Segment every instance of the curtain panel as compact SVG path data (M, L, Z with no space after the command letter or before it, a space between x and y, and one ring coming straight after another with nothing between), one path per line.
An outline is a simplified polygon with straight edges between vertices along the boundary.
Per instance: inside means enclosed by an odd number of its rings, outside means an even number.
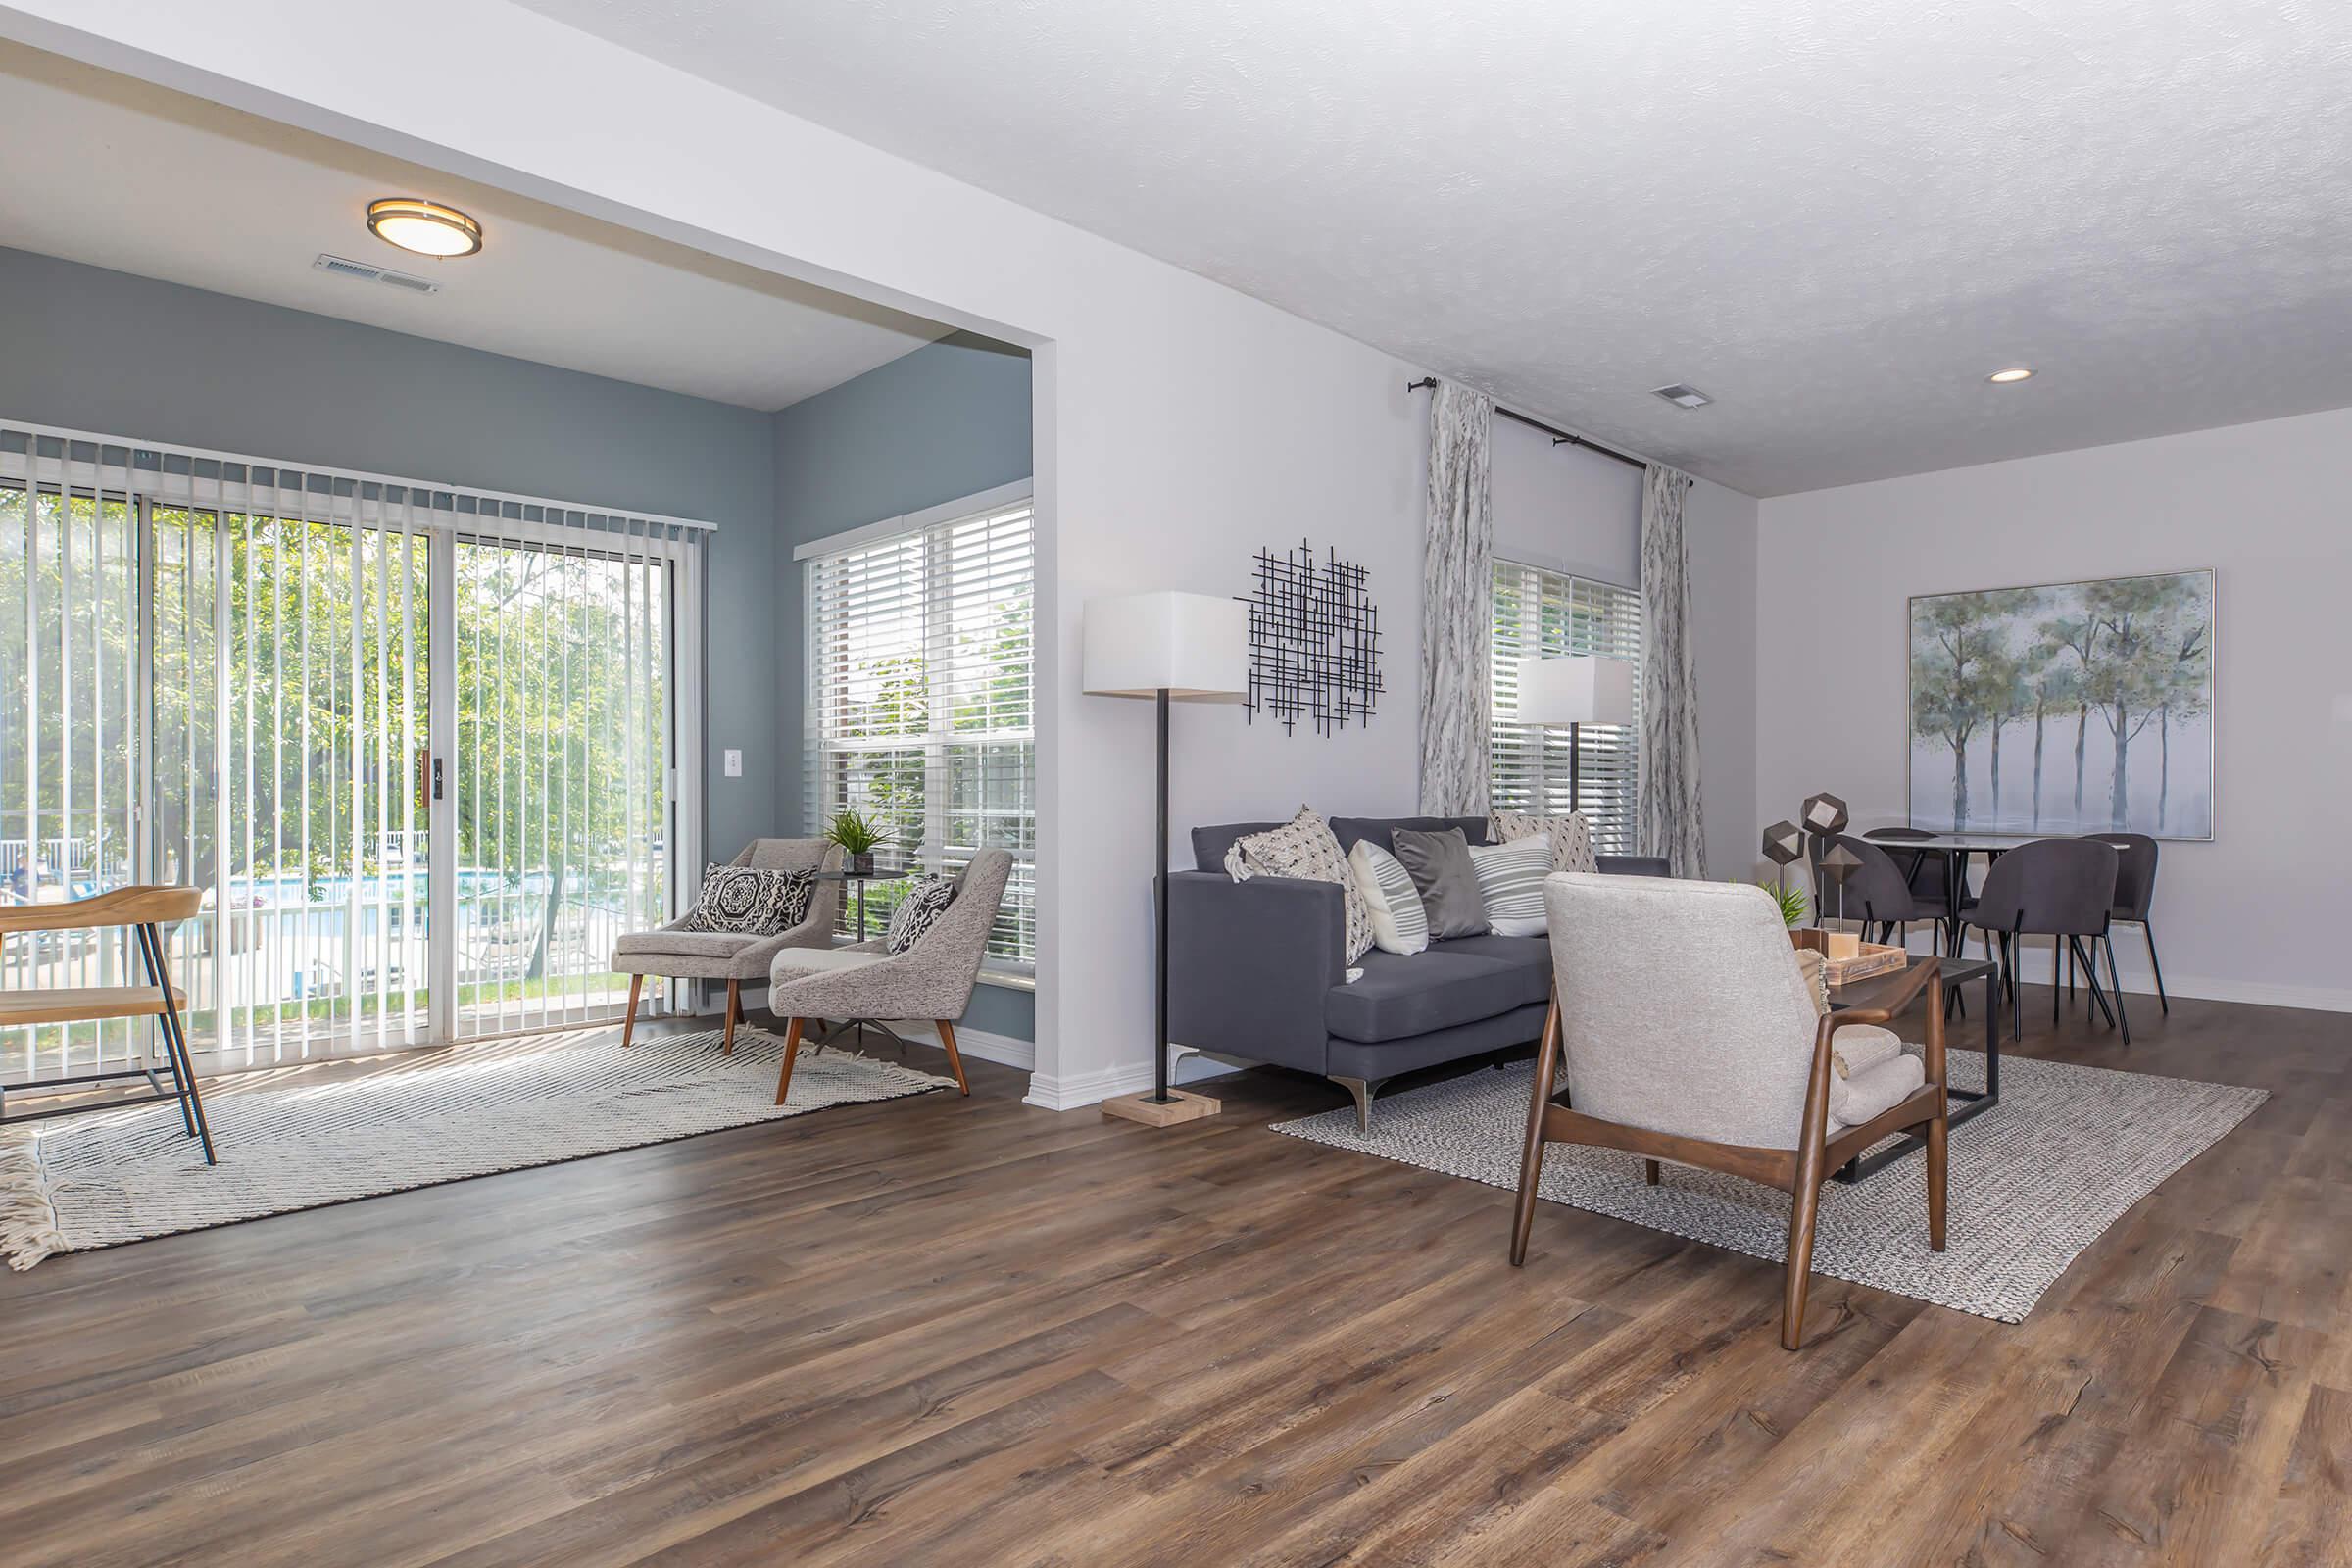
M1639 805L1639 837L1643 853L1665 857L1675 877L1704 876L1704 833L1701 802L1695 662L1690 633L1690 600L1684 504L1692 479L1678 470L1652 463L1645 471L1642 520L1641 589L1644 637L1641 675L1641 775Z
M1490 650L1492 638L1493 524L1490 492L1490 444L1494 406L1492 398L1441 378L1432 392L1423 568L1422 632L1419 702L1420 809L1427 814L1476 814L1488 811L1490 784Z

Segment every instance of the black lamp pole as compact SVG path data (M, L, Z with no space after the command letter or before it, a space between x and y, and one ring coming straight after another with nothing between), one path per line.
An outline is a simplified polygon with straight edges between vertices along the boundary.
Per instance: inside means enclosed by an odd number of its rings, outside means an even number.
M1581 744L1580 725L1573 721L1569 725L1571 736L1570 775L1571 791L1571 812L1581 811L1581 796L1580 777Z
M1156 972L1155 981L1155 1081L1150 1103L1166 1104L1172 1102L1168 1084L1169 894L1167 871L1169 823L1169 690L1163 686L1156 691L1157 802L1154 871Z

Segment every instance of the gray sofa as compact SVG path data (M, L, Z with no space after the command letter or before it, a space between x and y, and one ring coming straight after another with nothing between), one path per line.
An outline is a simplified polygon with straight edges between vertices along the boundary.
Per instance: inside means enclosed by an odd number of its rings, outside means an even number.
M1175 1044L1315 1073L1346 1087L1355 1099L1360 1126L1368 1128L1371 1100L1384 1081L1411 1071L1533 1042L1541 1033L1549 999L1550 952L1544 939L1489 935L1438 942L1410 957L1371 949L1357 960L1361 978L1346 981L1342 889L1333 883L1264 876L1237 884L1222 867L1233 841L1279 823L1234 823L1193 829L1195 870L1170 876L1168 1033ZM1334 818L1329 820L1344 853L1365 838L1387 849L1396 830L1459 827L1472 844L1489 842L1485 817ZM1665 861L1651 858L1601 856L1604 873L1665 876Z

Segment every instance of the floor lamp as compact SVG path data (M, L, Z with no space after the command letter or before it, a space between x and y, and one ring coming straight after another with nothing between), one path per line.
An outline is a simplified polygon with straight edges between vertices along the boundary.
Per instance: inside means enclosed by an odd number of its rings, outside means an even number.
M1580 747L1579 727L1585 722L1619 725L1632 722L1634 666L1630 661L1596 657L1522 658L1516 666L1516 719L1518 723L1547 727L1565 725L1570 729L1570 809L1581 810Z
M1169 714L1171 701L1239 703L1247 694L1248 607L1240 600L1181 592L1159 592L1089 601L1084 610L1083 688L1088 695L1152 699L1156 704L1157 772L1153 871L1155 969L1154 992L1154 1087L1152 1093L1117 1097L1103 1102L1103 1113L1159 1127L1214 1114L1222 1107L1214 1098L1171 1090L1168 1083L1168 963Z

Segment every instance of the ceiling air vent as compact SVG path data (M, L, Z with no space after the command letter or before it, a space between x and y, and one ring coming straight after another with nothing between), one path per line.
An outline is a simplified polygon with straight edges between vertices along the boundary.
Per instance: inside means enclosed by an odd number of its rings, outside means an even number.
M1677 383L1652 389L1652 394L1680 408L1694 409L1706 406L1713 401L1709 396L1687 384Z
M318 270L363 281L378 282L416 293L430 294L439 292L440 285L425 278L322 253L317 257L314 265Z

